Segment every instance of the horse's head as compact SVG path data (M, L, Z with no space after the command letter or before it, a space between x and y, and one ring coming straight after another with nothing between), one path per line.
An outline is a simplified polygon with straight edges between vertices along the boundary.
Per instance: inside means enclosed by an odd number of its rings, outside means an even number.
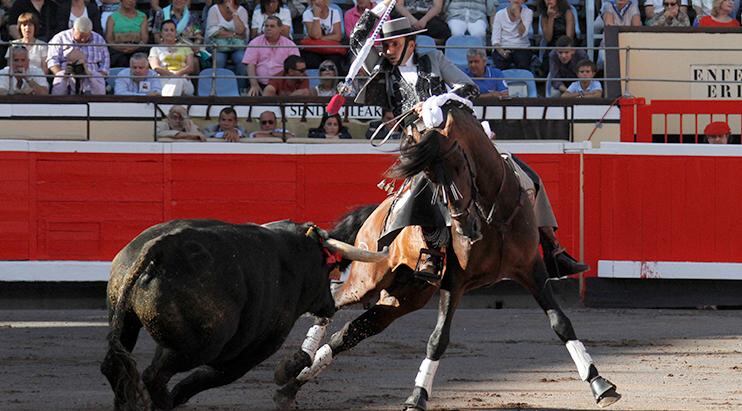
M473 243L481 238L481 220L476 208L479 194L476 182L476 167L472 159L475 154L471 150L475 147L467 142L467 134L484 134L482 128L471 115L461 110L455 113L451 110L443 129L430 129L421 134L416 130L402 142L399 160L389 172L390 176L406 178L424 172L434 189L434 197L440 199L446 203L452 218L458 222L456 228L458 233L466 237ZM464 120L461 126L457 125L457 119L461 116L471 116L472 122Z

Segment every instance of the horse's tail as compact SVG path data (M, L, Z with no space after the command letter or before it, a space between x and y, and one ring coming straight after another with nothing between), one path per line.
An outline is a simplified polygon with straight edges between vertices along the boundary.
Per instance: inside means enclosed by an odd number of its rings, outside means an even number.
M411 177L426 169L438 158L440 149L440 133L434 129L426 131L421 137L420 141L416 143L411 139L407 139L401 144L400 151L400 155L397 161L386 173L387 176L393 178L406 178Z
M378 204L370 204L368 205L360 206L352 210L343 216L335 225L329 233L330 237L344 242L350 244L354 244L359 231L365 222L378 206ZM350 262L344 259L340 266L341 271L345 269Z
M109 348L107 355L101 366L101 370L109 379L115 394L116 409L129 411L149 409L149 400L144 387L141 381L136 362L131 354L122 344L121 338L130 304L130 298L138 280L144 275L153 271L158 257L159 247L153 247L161 237L157 237L145 243L137 259L125 274L114 309L110 325L111 330L107 337Z

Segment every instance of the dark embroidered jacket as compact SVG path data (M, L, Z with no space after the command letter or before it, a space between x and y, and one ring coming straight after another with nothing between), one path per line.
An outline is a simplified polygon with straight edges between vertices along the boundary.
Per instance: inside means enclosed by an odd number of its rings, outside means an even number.
M355 101L362 104L376 105L386 108L390 108L396 116L412 108L415 104L432 96L444 94L448 85L454 93L464 98L473 99L479 95L478 87L467 75L451 62L438 50L421 55L415 55L413 61L417 66L418 81L413 88L403 79L399 70L386 60L377 49L372 49L363 65L371 76L359 92ZM350 37L351 51L357 56L379 18L368 10L361 16Z

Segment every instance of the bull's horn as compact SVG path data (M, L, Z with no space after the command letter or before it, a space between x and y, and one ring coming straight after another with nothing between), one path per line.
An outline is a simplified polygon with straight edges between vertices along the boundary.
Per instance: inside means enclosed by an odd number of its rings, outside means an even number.
M361 249L344 242L330 238L325 241L325 245L332 250L339 252L346 258L350 260L365 262L379 262L388 258L389 253L387 248L380 252L375 252Z

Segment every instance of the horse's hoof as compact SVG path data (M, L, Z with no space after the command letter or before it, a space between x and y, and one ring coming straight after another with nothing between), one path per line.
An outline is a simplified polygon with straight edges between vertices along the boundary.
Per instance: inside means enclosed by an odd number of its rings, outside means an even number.
M602 377L598 376L590 382L590 386L597 404L599 407L606 407L618 401L622 397L616 390L616 386L609 381Z
M622 395L617 392L614 387L604 394L601 398L597 400L597 405L602 408L607 407L620 400L621 396Z
M296 408L296 403L295 399L299 389L301 385L295 380L292 381L276 391L273 396L273 400L276 406L276 410L291 410Z
M427 392L424 388L416 386L413 391L412 395L404 402L402 410L405 411L425 411L427 408L427 402L428 396Z
M291 357L283 359L278 365L274 373L274 382L280 386L286 385L289 381L299 375L303 369L312 365L312 360L308 354L302 350L297 351Z

